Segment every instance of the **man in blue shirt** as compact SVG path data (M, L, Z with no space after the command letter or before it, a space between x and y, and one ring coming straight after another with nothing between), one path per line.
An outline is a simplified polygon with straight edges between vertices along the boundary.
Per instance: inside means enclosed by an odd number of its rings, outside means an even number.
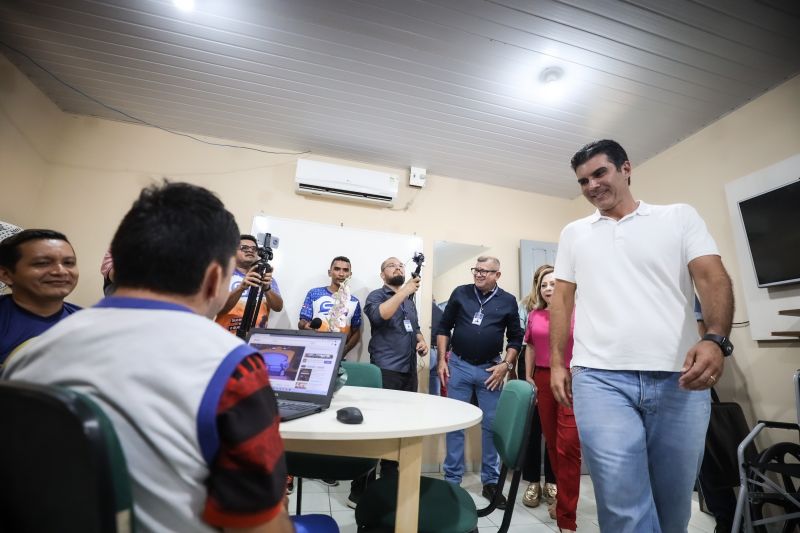
M383 388L404 391L417 392L417 361L416 354L425 355L429 350L420 329L416 307L411 297L420 287L420 277L413 277L406 282L405 277L405 266L397 257L390 257L381 264L380 278L384 281L384 286L371 292L366 299L364 311L371 325L371 337L368 348L371 363L379 367L382 375ZM350 507L355 508L368 480L375 476L372 472L353 481L350 494L346 503ZM398 465L397 461L381 460L381 476L397 471Z
M405 265L393 256L382 262L380 277L385 282L384 286L371 292L366 299L364 311L371 325L371 337L368 348L371 363L381 368L383 388L417 392L416 354L427 355L428 348L419 326L416 306L410 298L420 287L420 277L412 278L405 282Z
M0 296L0 366L4 363L9 354L29 339L37 336L68 315L81 308L63 301L75 288L79 276L74 249L63 234L52 230L32 229L23 231L0 242L0 280L12 289L12 294Z
M499 475L499 458L493 442L492 428L497 404L504 381L515 365L523 338L523 332L520 326L516 298L496 285L501 274L499 259L483 255L477 259L476 266L471 269L475 283L457 287L449 299L437 332L438 353L446 354L449 341L452 347L449 363L441 356L438 362L438 374L441 382L447 386L448 396L469 403L474 391L483 414L482 427L482 460L481 477L484 497L491 500L496 492ZM446 434L447 453L444 464L445 480L460 484L464 471L464 430L458 430ZM506 355L502 356L504 334L507 338ZM499 508L505 508L505 498L501 495Z

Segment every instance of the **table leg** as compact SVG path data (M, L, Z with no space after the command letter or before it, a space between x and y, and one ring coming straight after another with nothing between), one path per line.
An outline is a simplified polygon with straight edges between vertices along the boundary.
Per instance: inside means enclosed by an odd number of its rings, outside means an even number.
M409 437L400 439L399 462L398 499L395 526L395 533L411 533L417 531L419 511L419 501L420 481L422 462L422 437Z

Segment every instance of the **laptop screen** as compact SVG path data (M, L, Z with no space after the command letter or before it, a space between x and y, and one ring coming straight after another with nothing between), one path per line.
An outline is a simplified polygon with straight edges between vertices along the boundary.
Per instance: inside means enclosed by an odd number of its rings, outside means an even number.
M328 396L332 390L344 349L346 335L341 333L289 330L265 329L254 328L249 335L248 343L262 354L268 370L271 386L280 397L287 399L297 399L309 401L316 401L308 396Z

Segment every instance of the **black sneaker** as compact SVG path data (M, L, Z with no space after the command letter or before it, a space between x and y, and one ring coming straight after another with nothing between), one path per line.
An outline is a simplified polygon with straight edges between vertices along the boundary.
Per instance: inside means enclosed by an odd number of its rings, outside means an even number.
M324 484L328 486L333 487L339 486L339 481L330 479L320 479L320 481Z
M488 484L483 486L482 496L486 498L491 502L494 498L497 490L497 484ZM497 509L505 510L506 506L506 500L505 496L501 493L498 498Z

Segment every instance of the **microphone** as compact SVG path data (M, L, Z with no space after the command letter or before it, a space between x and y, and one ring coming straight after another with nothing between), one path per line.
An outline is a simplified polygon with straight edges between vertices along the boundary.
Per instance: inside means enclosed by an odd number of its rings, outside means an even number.
M319 317L315 317L310 321L309 326L310 328L314 330L318 330L321 326L322 325L322 321Z

